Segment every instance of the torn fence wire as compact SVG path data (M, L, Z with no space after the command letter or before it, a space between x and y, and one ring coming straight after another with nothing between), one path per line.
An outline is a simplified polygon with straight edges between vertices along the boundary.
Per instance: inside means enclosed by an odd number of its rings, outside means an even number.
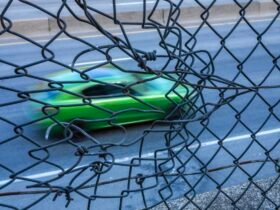
M71 209L149 209L162 205L168 209L173 206L169 203L176 198L185 199L181 209L195 208L200 209L214 208L219 194L225 196L232 208L242 209L241 201L253 186L262 193L258 203L252 203L252 208L262 209L267 201L273 209L280 208L280 201L268 194L277 185L280 174L280 140L279 129L280 115L279 78L280 74L279 57L279 1L269 1L271 12L264 20L250 15L256 4L254 0L246 2L231 1L223 7L220 2L167 0L129 2L116 0L108 1L72 0L54 1L47 4L42 1L11 0L0 4L0 64L1 68L0 131L0 209L26 209L67 207ZM223 189L250 181L237 197L230 197ZM196 198L199 194L217 190L217 196L213 196L204 204L197 202ZM265 188L258 184L258 179L275 178L274 184ZM33 17L24 21L18 7ZM41 34L46 26L47 33ZM223 13L221 18L217 11ZM32 15L38 15L36 20Z

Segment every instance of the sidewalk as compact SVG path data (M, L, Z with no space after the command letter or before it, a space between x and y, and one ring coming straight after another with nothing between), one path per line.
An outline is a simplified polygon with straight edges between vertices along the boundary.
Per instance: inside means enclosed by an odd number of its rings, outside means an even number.
M197 195L192 201L202 209L217 210L215 209L229 210L234 209L232 202L236 201L235 205L240 209L246 210L257 209L276 209L275 205L267 199L264 200L264 196L259 188L260 188L264 191L269 189L265 196L278 205L280 204L280 180L278 176L253 182L256 184L250 183L245 183L241 185L236 186L223 189L220 193L217 190ZM185 198L182 198L168 202L170 209L181 209L189 201ZM193 210L198 209L190 202L184 209ZM162 210L167 208L162 205L157 206L151 210ZM216 200L209 206L208 205L214 199ZM231 200L228 198L230 196Z

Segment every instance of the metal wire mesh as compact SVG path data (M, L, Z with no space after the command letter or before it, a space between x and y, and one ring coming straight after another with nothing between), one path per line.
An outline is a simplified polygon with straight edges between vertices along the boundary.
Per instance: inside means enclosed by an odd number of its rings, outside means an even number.
M99 8L96 1L82 0L68 0L58 1L56 9L51 10L39 1L10 0L1 4L0 57L1 71L0 154L0 209L19 209L58 208L62 206L74 209L142 209L153 208L160 205L164 208L172 208L171 200L180 198L180 209L201 209L214 208L215 202L222 196L229 201L229 208L244 209L241 200L253 189L261 193L257 203L252 203L252 208L264 208L265 203L276 209L280 206L279 199L268 194L279 185L280 150L279 129L280 114L279 81L280 72L279 59L279 1L270 1L274 9L272 14L264 20L257 20L247 14L256 1L239 2L235 0L228 2L236 8L236 17L230 22L223 18L212 18L217 1L210 2L194 0L191 6L185 1L161 0L140 2L139 12L132 11L129 16L123 16L119 8L122 3L115 0L106 2L108 8ZM42 39L28 33L36 34L37 27L29 28L24 32L16 30L17 22L9 15L16 3L48 17L48 28L52 23L56 29ZM134 74L135 79L122 84L100 80L96 72L114 71L121 82ZM111 91L119 91L117 96L112 93L100 96L87 94L77 87L96 87L110 86ZM225 188L246 183L237 195L232 196ZM73 22L81 27L88 27L92 35L72 30ZM198 7L196 23L187 20L190 16L184 12L193 10ZM205 198L203 203L196 198L204 192L214 192L213 196ZM273 176L273 181L267 186L260 185L259 180ZM134 117L125 123L120 121L121 117L129 113ZM156 94L146 89L151 84L155 84L154 90L161 91ZM142 120L141 125L136 121L152 114L157 117ZM142 31L138 42L135 37L136 30ZM118 109L117 100L127 99ZM117 27L115 31L110 30L109 25ZM59 97L67 102L58 103ZM146 94L155 101L145 99ZM163 85L155 81L166 81ZM96 113L103 112L102 118ZM16 44L9 44L14 39Z

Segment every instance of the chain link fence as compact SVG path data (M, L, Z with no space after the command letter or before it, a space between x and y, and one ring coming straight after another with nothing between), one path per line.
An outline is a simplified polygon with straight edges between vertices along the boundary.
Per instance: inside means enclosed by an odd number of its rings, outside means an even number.
M107 1L75 0L49 1L6 0L1 3L0 54L0 90L0 209L55 209L65 207L69 209L189 209L250 209L279 208L280 100L280 68L279 64L280 48L280 1L197 1L163 0L130 2L117 0ZM29 15L26 21L23 17L24 10Z

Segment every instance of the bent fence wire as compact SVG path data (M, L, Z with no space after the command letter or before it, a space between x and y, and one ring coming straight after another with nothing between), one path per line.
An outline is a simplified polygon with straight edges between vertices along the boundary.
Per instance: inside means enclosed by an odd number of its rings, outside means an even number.
M190 6L183 1L163 0L141 1L131 6L135 9L127 18L123 15L126 11L119 8L124 3L118 0L104 1L105 7L98 7L98 1L80 0L71 1L66 0L54 2L57 10L52 10L39 1L11 0L1 4L1 44L0 48L1 82L0 189L0 209L32 209L47 208L56 209L64 206L70 209L123 209L174 208L174 202L179 201L177 208L188 209L217 208L217 202L224 200L225 208L247 209L258 208L280 208L279 193L273 195L275 188L279 187L280 147L279 143L280 99L279 33L279 20L279 1L270 1L275 8L273 14L261 20L252 18L247 14L254 1L239 2L234 0L229 4L235 6L236 17L226 22L226 14L218 20L212 17L213 8L220 3L194 0ZM31 36L41 24L21 32L16 30L18 23L10 13L12 9L18 7L16 15L20 16L21 6L46 17L57 29L43 37ZM198 8L196 22L186 21L185 7ZM70 29L73 22L89 29L88 33ZM107 71L111 75L104 80L100 79ZM265 186L259 182L268 179L269 183ZM92 92L81 90L93 87ZM249 194L254 195L244 203ZM235 187L237 192L228 192Z

